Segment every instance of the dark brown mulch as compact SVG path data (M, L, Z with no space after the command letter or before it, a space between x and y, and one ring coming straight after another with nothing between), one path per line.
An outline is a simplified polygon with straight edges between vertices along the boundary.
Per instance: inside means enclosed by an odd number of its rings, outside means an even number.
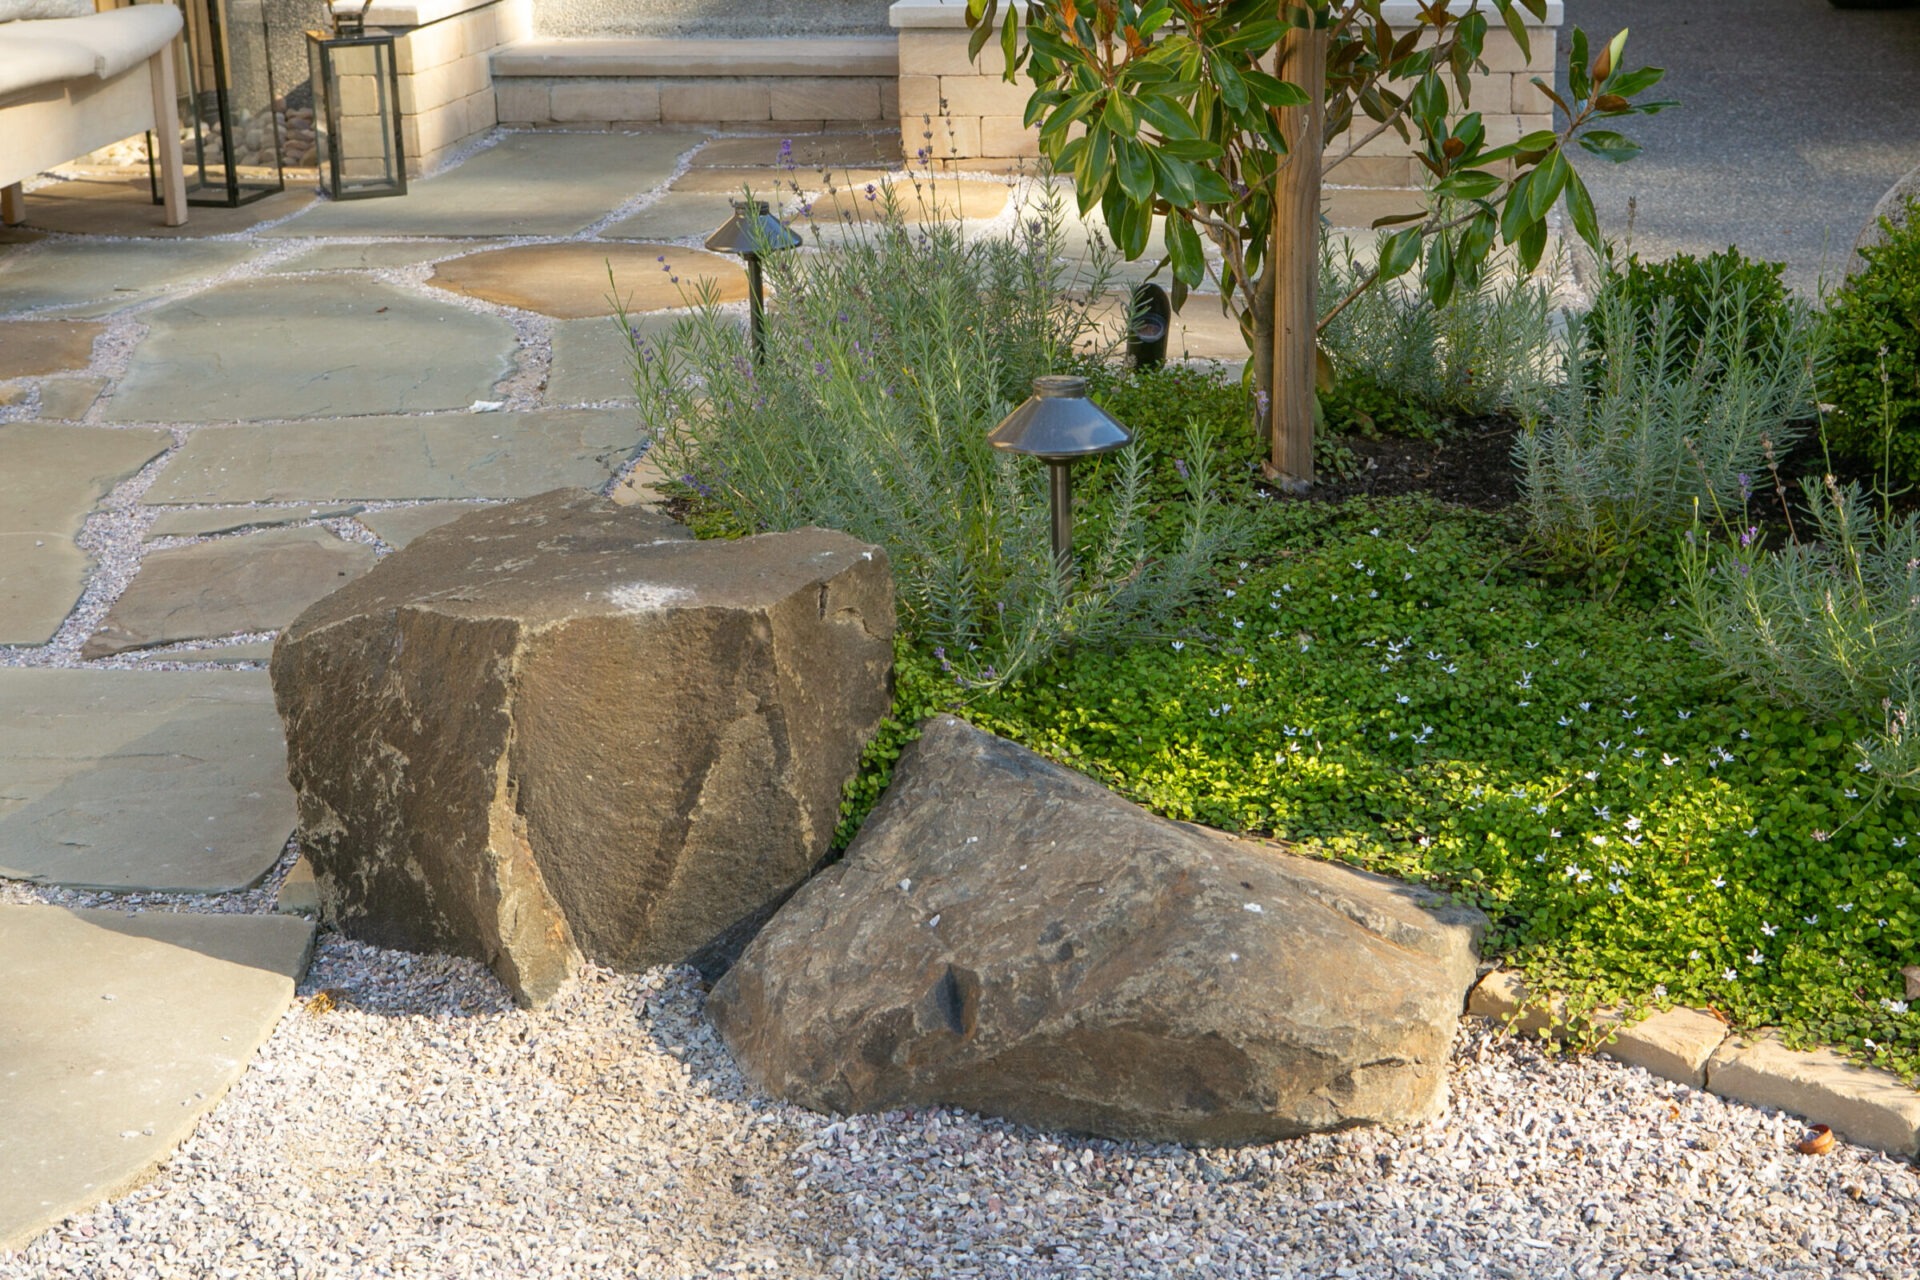
M1503 510L1518 501L1518 471L1511 457L1517 425L1504 419L1487 419L1462 424L1441 439L1432 441L1386 436L1378 438L1346 437L1334 442L1352 456L1345 475L1322 474L1303 500L1331 502L1359 496L1382 497L1422 494L1452 503L1483 510Z

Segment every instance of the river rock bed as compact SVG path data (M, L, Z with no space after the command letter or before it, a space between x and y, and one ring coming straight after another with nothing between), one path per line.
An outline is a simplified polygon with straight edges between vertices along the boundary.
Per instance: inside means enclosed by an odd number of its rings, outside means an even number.
M0 1280L190 1276L302 1277L399 1276L1166 1277L1901 1277L1920 1272L1920 1177L1903 1161L1844 1147L1823 1158L1796 1155L1797 1120L1729 1103L1600 1058L1558 1058L1470 1019L1451 1058L1449 1118L1408 1131L1367 1130L1240 1149L1199 1150L1062 1137L944 1109L836 1119L753 1097L702 1016L703 991L691 969L665 967L632 977L593 968L542 1011L518 1011L493 977L473 962L381 950L327 935L294 1005L237 1086L148 1185L59 1226L0 1264Z

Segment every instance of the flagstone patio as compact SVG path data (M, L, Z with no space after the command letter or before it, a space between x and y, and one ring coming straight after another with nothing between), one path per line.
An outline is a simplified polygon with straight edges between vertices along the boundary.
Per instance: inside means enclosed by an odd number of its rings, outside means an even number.
M701 279L745 317L740 265L698 247L745 186L783 201L810 242L869 219L886 181L887 136L839 135L795 140L656 133L509 133L398 199L329 204L299 190L242 211L196 210L187 228L159 229L135 180L94 174L34 191L27 227L0 235L0 552L0 974L0 1083L0 1248L20 1245L58 1218L135 1184L213 1107L288 1005L312 935L305 921L269 917L295 819L266 672L273 634L306 606L416 536L481 504L579 485L633 504L655 498L615 303L642 335L668 329ZM981 180L924 187L894 176L894 192L909 211L957 206L975 228L1006 228L1031 211L1031 192ZM1207 300L1198 298L1174 335L1174 350L1236 359L1240 339Z

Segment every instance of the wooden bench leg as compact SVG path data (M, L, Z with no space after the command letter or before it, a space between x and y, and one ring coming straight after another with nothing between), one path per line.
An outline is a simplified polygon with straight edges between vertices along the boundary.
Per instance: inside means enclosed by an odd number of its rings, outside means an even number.
M173 47L170 43L150 59L150 76L154 103L154 122L165 226L179 226L187 221L184 172L177 106L177 84Z
M17 182L0 189L0 225L16 225L25 220L23 183Z

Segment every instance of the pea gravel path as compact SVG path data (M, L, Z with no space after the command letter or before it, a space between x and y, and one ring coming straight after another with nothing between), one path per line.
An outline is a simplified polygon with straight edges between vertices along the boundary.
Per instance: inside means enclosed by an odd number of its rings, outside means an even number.
M1796 1121L1735 1105L1603 1060L1552 1058L1470 1021L1453 1059L1451 1118L1407 1133L1361 1132L1244 1149L1206 1151L1061 1138L945 1110L835 1120L753 1098L701 1017L701 989L684 968L627 976L592 971L544 1012L515 1011L491 976L468 962L390 952L327 937L291 1011L241 1081L149 1186L61 1225L0 1265L0 1279L190 1277L930 1277L1908 1277L1920 1272L1920 1176L1898 1160L1844 1148L1822 1159L1795 1155ZM307 999L326 988L337 1007L315 1013Z

